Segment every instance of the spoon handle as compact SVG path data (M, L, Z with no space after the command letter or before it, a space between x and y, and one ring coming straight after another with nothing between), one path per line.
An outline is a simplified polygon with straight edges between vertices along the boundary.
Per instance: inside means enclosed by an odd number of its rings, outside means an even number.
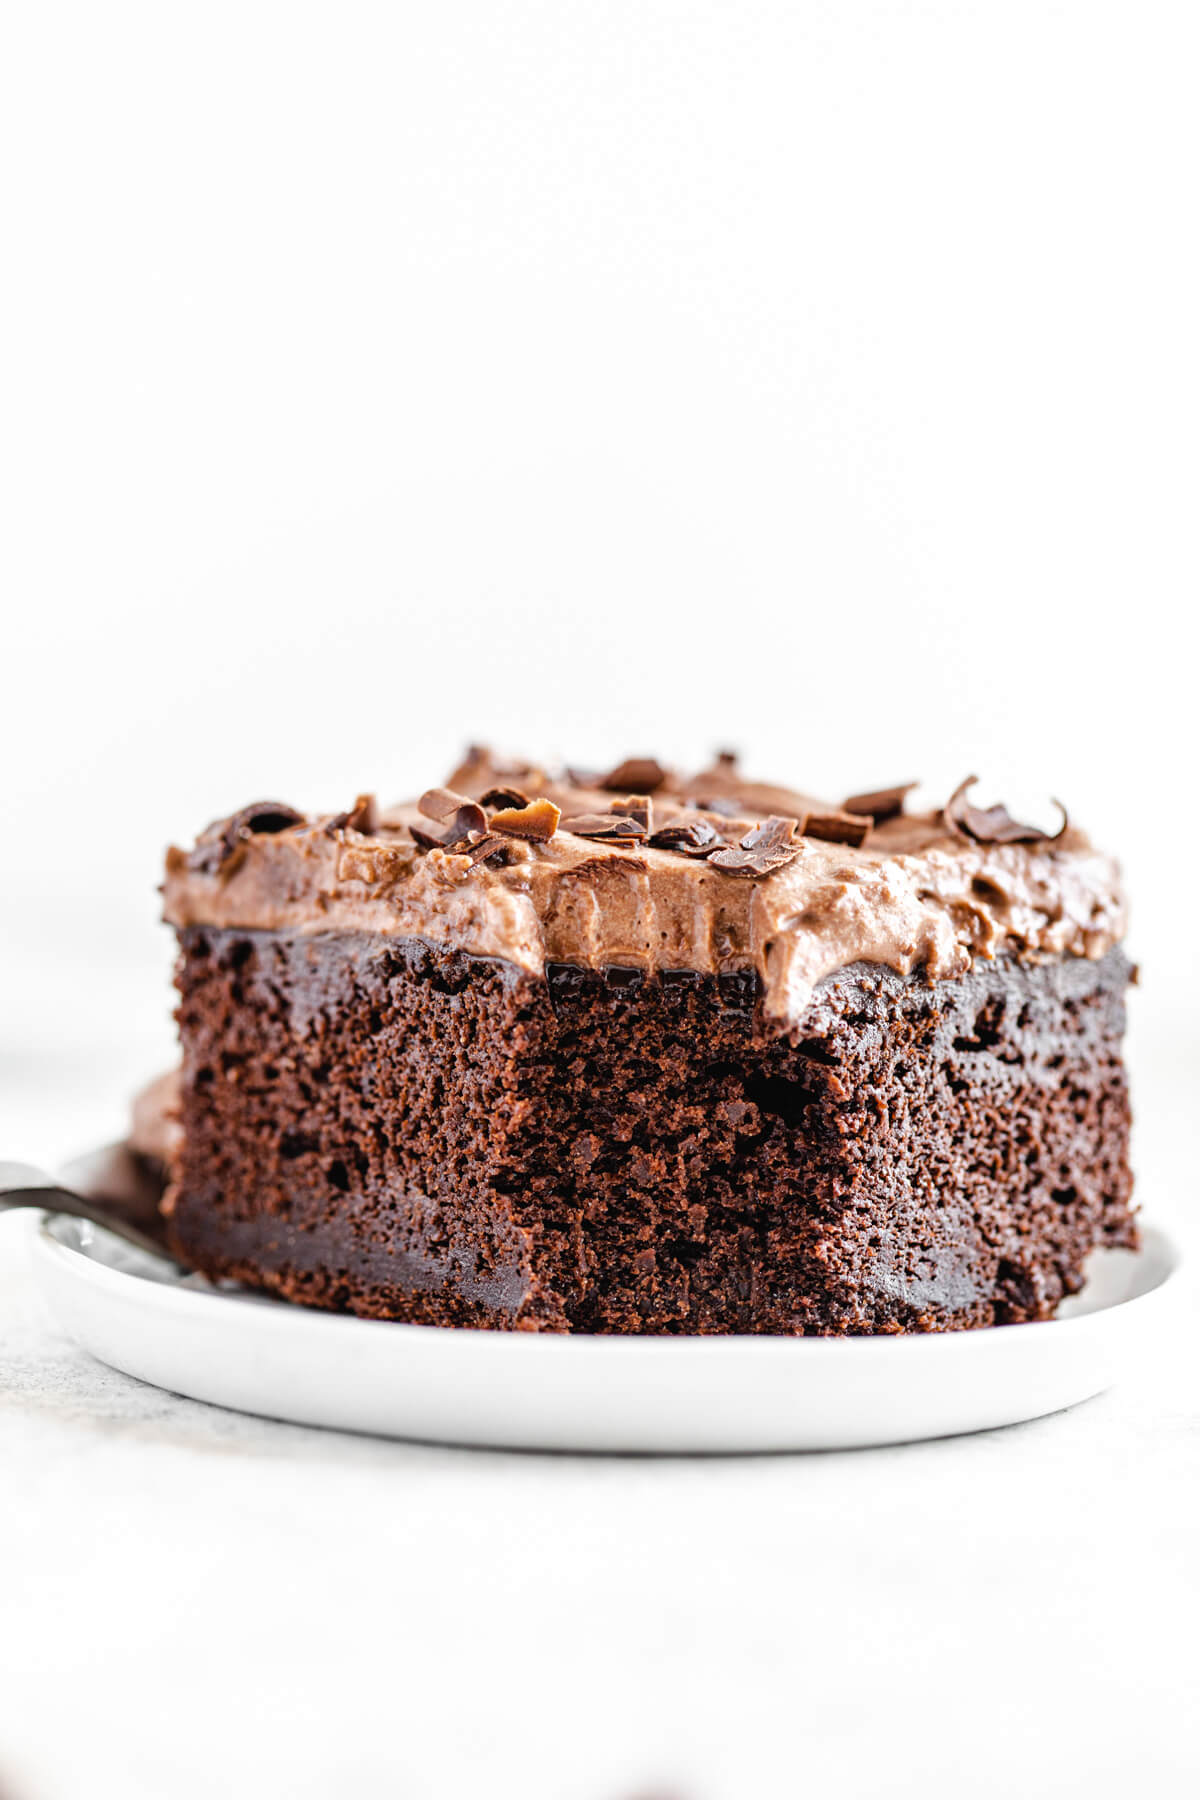
M86 1197L62 1186L54 1177L30 1165L0 1161L0 1213L25 1208L33 1208L65 1214L97 1224L140 1249L162 1258L164 1253L163 1245L121 1214L116 1207L97 1197Z

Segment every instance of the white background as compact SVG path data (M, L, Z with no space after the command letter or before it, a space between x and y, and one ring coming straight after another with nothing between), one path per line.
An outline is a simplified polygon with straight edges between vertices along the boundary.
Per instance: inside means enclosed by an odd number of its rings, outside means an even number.
M4 228L4 573L5 954L26 977L3 1021L5 1055L58 1045L120 963L120 1005L150 1067L168 1051L155 888L163 844L254 797L339 806L364 787L394 799L445 772L465 738L580 759L644 750L687 760L732 741L752 767L830 793L921 775L936 799L973 768L1014 805L1056 795L1128 865L1146 981L1140 1010L1182 1036L1197 998L1196 957L1179 925L1199 868L1185 779L1195 760L1200 380L1195 33L1188 10L1142 5L661 5L17 7L0 63Z
M5 1153L48 1160L119 1130L128 1089L170 1057L168 944L154 894L163 846L253 797L339 807L366 787L394 799L442 775L466 738L583 761L642 751L688 762L733 742L750 768L830 794L921 775L935 801L972 768L1014 806L1043 807L1052 792L1128 867L1144 981L1135 1003L1134 1063L1147 1117L1180 1129L1178 1163L1145 1135L1144 1167L1176 1172L1148 1202L1160 1216L1183 1213L1197 1006L1195 771L1200 386L1195 12L1185 5L1035 4L482 4L14 6L0 48L3 599L0 1125ZM571 1564L586 1613L588 1569Z

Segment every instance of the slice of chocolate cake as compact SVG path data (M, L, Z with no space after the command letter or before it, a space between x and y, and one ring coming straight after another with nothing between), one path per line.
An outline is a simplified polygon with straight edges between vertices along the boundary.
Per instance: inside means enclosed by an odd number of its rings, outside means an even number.
M337 817L311 817L274 802L249 807L167 858L166 915L178 930L183 1081L166 1208L174 1251L189 1265L313 1306L431 1324L584 1332L856 1334L968 1327L1050 1317L1097 1245L1134 1245L1123 1034L1123 905L1114 865L1068 825L1053 837L971 804L968 783L936 814L908 816L901 787L830 805L742 779L731 756L690 780L641 759L597 775L503 767L479 750L416 806L380 812L368 797Z

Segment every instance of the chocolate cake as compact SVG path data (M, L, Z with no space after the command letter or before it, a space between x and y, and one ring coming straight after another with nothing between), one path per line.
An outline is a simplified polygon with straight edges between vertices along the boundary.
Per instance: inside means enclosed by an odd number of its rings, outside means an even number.
M182 1077L164 1206L172 1248L189 1266L312 1306L425 1324L569 1332L856 1334L941 1330L1047 1318L1080 1283L1092 1249L1135 1245L1122 1040L1127 963L1118 872L1067 820L1052 834L973 805L968 782L937 812L909 815L902 786L831 804L744 779L731 755L690 779L637 759L603 773L550 773L473 750L447 785L384 812L367 796L336 816L310 816L275 801L249 806L167 857L166 915L178 932Z

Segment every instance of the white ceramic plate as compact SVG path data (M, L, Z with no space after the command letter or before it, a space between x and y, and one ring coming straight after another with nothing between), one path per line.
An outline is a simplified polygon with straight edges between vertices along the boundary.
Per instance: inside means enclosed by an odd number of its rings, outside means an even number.
M1084 1291L1065 1305L1056 1321L928 1336L850 1339L587 1337L454 1330L371 1321L311 1311L211 1285L74 1219L31 1217L35 1269L45 1296L65 1329L94 1356L121 1371L193 1399L303 1424L458 1444L569 1451L711 1453L849 1448L957 1434L1028 1420L1072 1405L1105 1390L1151 1338L1179 1257L1163 1232L1144 1227L1142 1251L1097 1253Z

